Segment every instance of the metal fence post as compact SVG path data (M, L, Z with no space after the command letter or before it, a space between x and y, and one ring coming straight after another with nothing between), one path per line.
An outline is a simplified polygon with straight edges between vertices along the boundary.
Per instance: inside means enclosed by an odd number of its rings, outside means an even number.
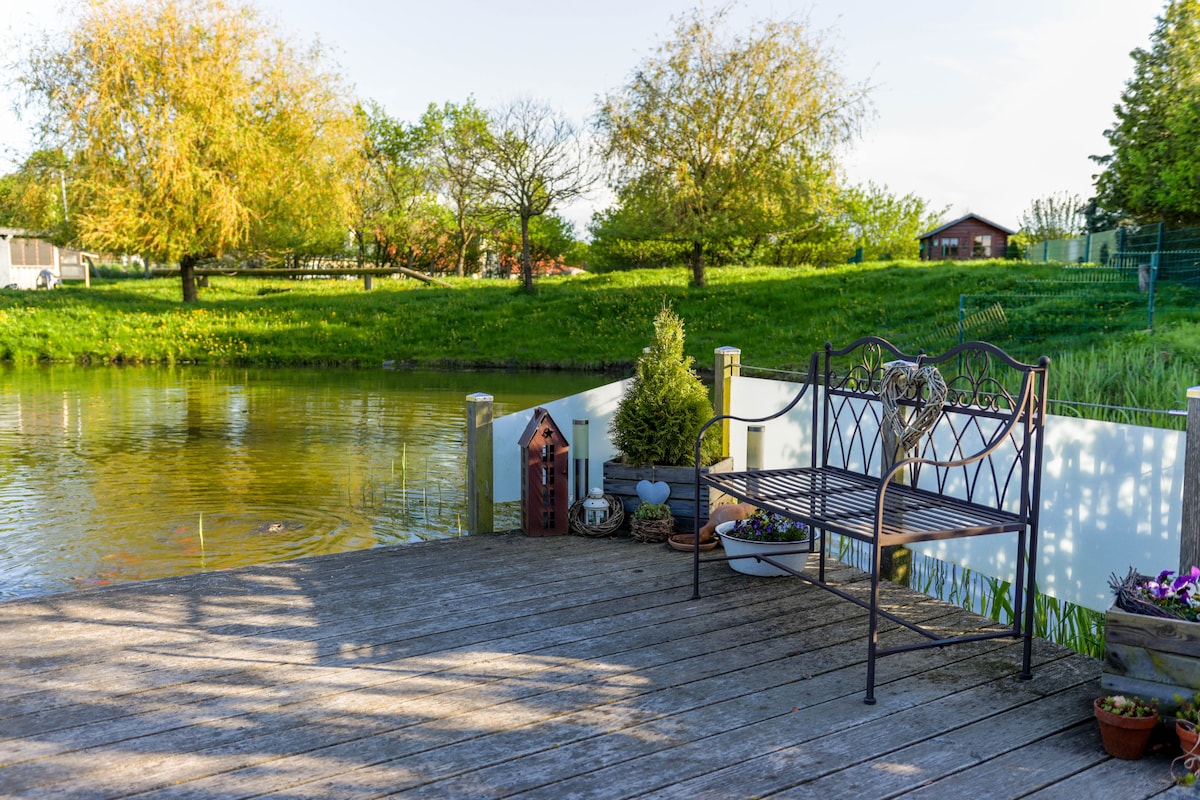
M716 415L731 414L731 378L740 376L740 348L728 347L715 348L714 387L714 410ZM721 425L721 449L722 457L730 457L730 420L722 420Z
M468 532L474 534L494 531L493 436L493 395L481 393L475 393L466 396L467 434L467 502Z
M1185 458L1183 482L1180 546L1180 571L1190 570L1193 565L1200 565L1200 385L1187 389L1187 411L1185 441Z

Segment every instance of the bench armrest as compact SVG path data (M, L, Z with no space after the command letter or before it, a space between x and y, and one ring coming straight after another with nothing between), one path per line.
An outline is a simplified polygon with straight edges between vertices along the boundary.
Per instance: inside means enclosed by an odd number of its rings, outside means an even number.
M697 435L695 447L695 465L698 472L701 468L701 452L703 440L707 431L713 425L724 420L734 420L749 423L754 423L770 421L786 414L794 408L816 382L819 359L818 353L814 352L811 356L808 370L805 381L796 395L780 410L768 416L752 418L728 414L714 416L702 425Z

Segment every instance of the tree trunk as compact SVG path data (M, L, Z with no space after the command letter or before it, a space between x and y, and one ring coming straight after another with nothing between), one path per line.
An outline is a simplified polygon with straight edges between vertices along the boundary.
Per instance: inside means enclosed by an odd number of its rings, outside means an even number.
M523 214L521 217L522 257L522 273L525 292L532 294L534 290L531 260L530 255L529 224L529 216Z
M469 245L469 238L467 235L465 227L460 218L459 225L459 243L456 264L456 275L461 278L465 276L465 261L467 252Z
M194 255L187 254L180 257L180 270L182 285L182 297L184 303L196 302L198 299L198 294L195 279L194 267L200 258Z
M693 275L692 284L697 287L702 287L706 286L706 282L703 249L703 242L698 241L694 241L692 247L692 252L690 261Z
M365 240L360 230L354 234L357 244L357 265L360 270L364 268L365 262ZM372 290L372 276L369 274L363 274L364 290Z

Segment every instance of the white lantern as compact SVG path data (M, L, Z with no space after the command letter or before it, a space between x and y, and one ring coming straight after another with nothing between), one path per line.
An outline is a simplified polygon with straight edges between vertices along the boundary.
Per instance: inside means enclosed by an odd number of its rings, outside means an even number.
M609 503L604 497L602 490L598 488L592 488L583 502L585 525L589 527L596 527L606 522L609 516Z

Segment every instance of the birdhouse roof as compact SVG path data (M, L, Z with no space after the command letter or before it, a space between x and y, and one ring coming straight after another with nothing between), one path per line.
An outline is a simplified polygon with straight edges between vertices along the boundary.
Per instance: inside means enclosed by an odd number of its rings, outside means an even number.
M547 410L541 407L534 408L533 416L519 439L519 445L524 448L528 446L540 431L546 431L553 442L558 447L564 447L568 445L566 438Z

